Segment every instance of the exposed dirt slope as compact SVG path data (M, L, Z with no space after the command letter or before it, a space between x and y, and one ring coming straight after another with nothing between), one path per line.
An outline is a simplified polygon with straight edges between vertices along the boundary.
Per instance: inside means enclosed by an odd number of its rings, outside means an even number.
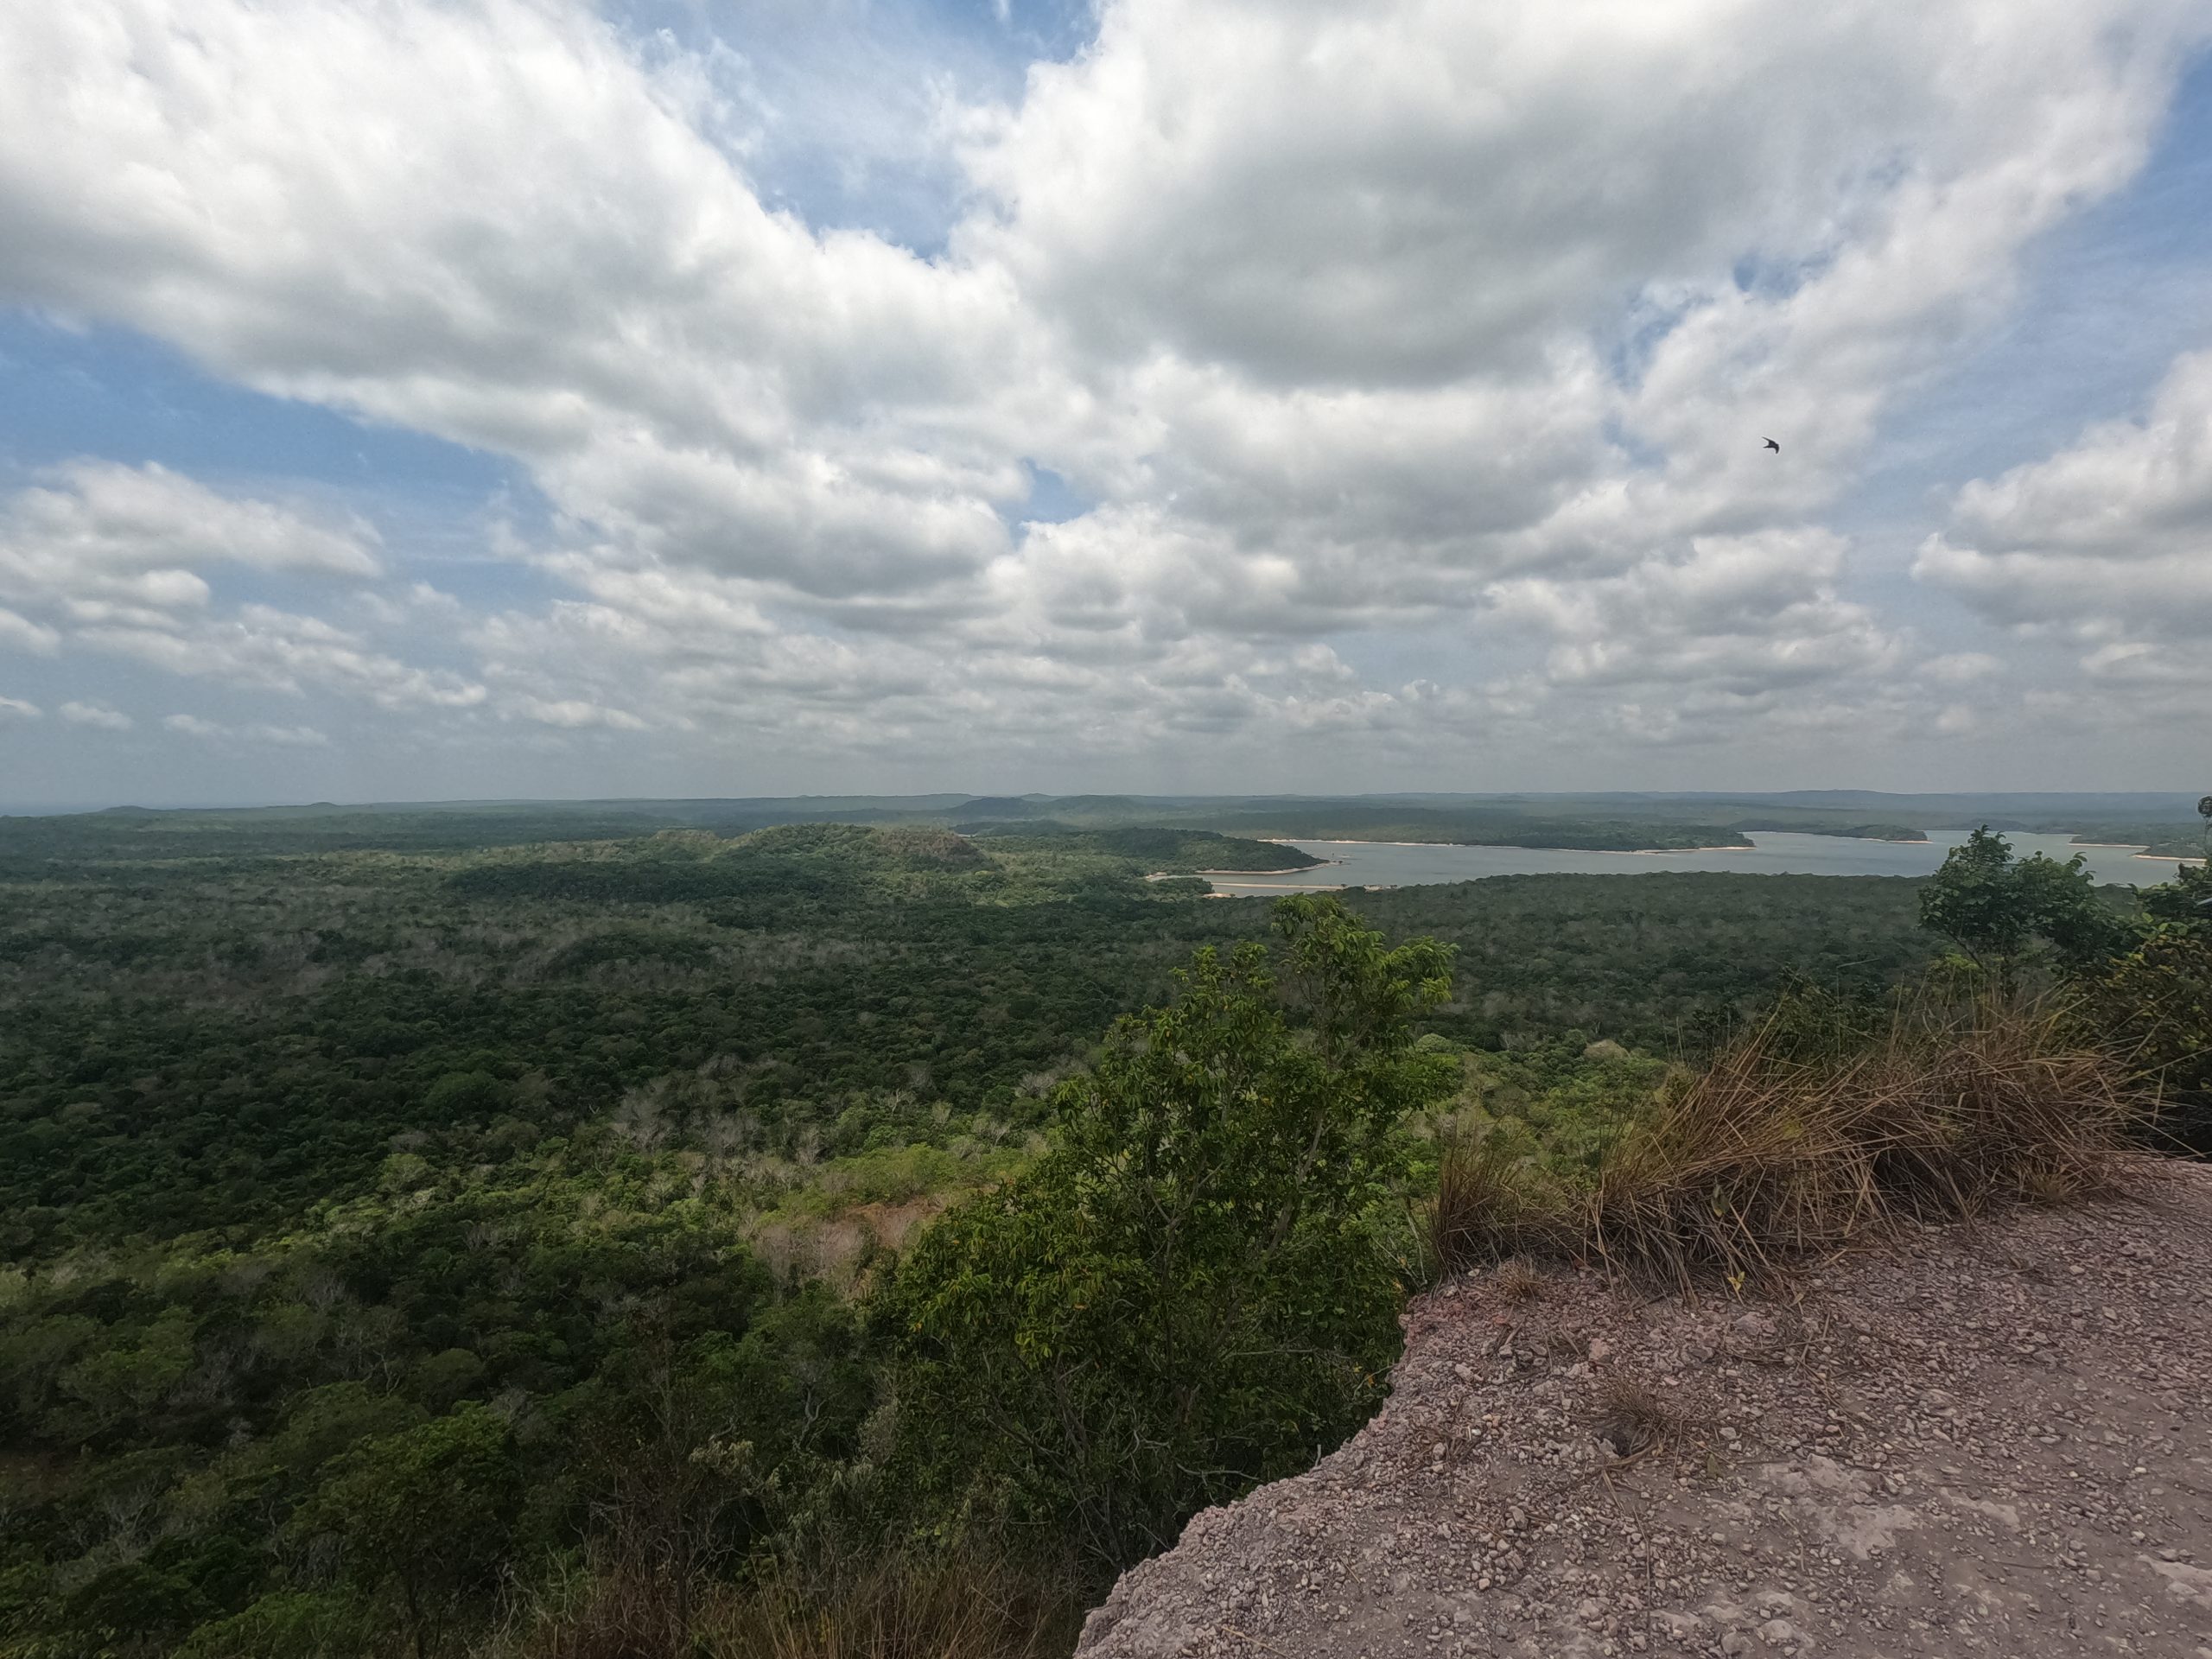
M1693 1653L1834 1656L2126 1654L2212 1657L2212 1167L2167 1166L2142 1177L2137 1202L1922 1232L1811 1268L1787 1296L1651 1300L1590 1279L1546 1276L1524 1300L1495 1272L1458 1280L1414 1303L1392 1402L1361 1434L1308 1473L1194 1519L1176 1549L1128 1573L1085 1628L1082 1659L1159 1659L1166 1655L1580 1656ZM1666 1415L1657 1444L1635 1451L1653 1406Z

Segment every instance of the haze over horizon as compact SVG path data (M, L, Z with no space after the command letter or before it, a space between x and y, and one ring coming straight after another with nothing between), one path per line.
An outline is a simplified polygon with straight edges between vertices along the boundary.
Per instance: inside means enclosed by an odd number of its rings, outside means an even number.
M764 796L934 790L1145 793L1780 790L2202 791L2212 771L2212 10L2187 0L2013 0L1927 6L1582 3L1328 7L1060 0L90 0L0 20L0 806Z
M364 811L399 813L522 810L635 809L672 825L718 823L726 833L798 820L792 815L818 810L824 820L871 823L969 819L998 828L1011 818L1072 818L1090 825L1134 823L1156 808L1165 819L1183 823L1192 809L1270 810L1274 806L1382 805L1488 818L1561 810L1571 821L1611 810L1635 817L1644 808L1672 815L1711 806L1726 817L1770 809L1844 814L1880 814L1915 828L1959 828L1982 816L2005 820L2063 817L2078 830L2126 819L2134 827L2194 825L2207 798L2172 790L1878 791L1839 787L1789 791L1604 791L1471 792L1414 790L1353 794L1297 790L1253 793L932 791L888 794L863 791L818 791L779 796L458 797L370 800L235 800L16 802L0 797L0 818L123 813L268 813L333 817ZM1332 839L1334 830L1300 832L1286 838L1305 841Z

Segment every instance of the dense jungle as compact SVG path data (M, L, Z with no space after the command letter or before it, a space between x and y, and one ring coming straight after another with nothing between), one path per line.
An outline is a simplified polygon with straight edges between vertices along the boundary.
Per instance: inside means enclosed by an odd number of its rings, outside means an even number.
M1268 901L1211 897L1201 871L1295 868L1296 850L1183 825L784 823L737 832L490 808L441 813L0 820L0 1655L1051 1653L1120 1567L1163 1546L1196 1509L1301 1466L1380 1402L1404 1294L1435 1268L1417 1219L1446 1135L1474 1131L1557 1171L1593 1168L1643 1104L1783 1007L1878 1011L1904 988L1970 981L2060 994L2186 1116L2205 1102L2210 887L2195 866L2146 899L1977 836L1934 881L1763 875L1541 876Z

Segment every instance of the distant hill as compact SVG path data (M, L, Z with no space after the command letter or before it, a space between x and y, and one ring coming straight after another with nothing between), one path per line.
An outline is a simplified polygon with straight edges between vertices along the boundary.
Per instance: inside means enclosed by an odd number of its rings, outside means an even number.
M2146 845L2173 857L2202 851L2194 792L1899 794L1835 789L1763 793L1652 792L1209 796L921 794L526 801L466 801L168 809L118 806L86 813L7 817L0 847L17 852L106 837L142 849L164 844L177 855L218 855L245 847L261 854L404 844L431 849L630 837L667 829L696 829L730 837L780 825L828 823L938 827L1031 825L1031 831L1187 829L1245 836L1413 842L1625 851L1745 845L1751 832L1802 832L1902 842L1986 823L2000 830L2072 834L2082 840Z

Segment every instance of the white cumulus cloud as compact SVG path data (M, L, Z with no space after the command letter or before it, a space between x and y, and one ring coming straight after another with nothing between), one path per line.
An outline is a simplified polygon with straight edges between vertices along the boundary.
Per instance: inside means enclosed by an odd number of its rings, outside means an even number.
M1915 571L1924 581L1951 589L1994 621L2059 631L2096 645L2084 662L2092 673L2135 677L2174 652L2211 659L2212 656L2212 352L2184 356L2171 366L2141 418L2100 423L2063 452L1966 486L1957 494L1950 526L1922 546Z
M203 741L229 745L271 746L282 747L320 747L328 746L330 740L325 733L308 726L254 722L227 724L183 713L165 715L161 724L168 730Z
M52 655L64 641L137 660L180 674L291 694L313 686L359 696L385 708L466 707L482 700L483 688L449 671L420 669L372 648L359 635L323 620L249 601L226 612L216 605L207 574L243 569L365 583L385 575L375 531L363 523L329 524L265 500L226 495L161 466L79 461L53 469L46 480L0 500L0 595L31 614L0 609L0 645Z
M135 722L130 715L104 704L72 700L60 704L57 712L65 722L73 725L120 732L133 729Z
M0 647L31 654L53 655L59 646L60 635L53 627L33 621L13 611L0 607Z
M340 696L408 721L654 734L680 747L1066 762L1209 733L1363 732L1408 753L1554 753L1563 733L1623 744L1764 734L1778 753L1843 719L1936 720L1987 652L1924 649L1853 581L1859 549L1827 524L1900 397L2000 319L2035 238L2136 174L2209 16L2191 0L1961 0L1961 3L1378 0L1366 6L1109 0L1092 45L998 103L944 91L925 132L963 201L928 255L763 200L732 137L773 123L733 76L565 0L99 0L24 10L0 64L0 298L157 336L228 379L512 458L552 508L538 543L492 541L563 589L545 603L423 603L369 527L221 494L161 468L79 462L0 507L0 649L93 651L253 691ZM2081 451L1967 491L1917 568L1999 621L2083 629L2092 677L2169 676L2206 623L2187 564L2203 491L2201 369L2187 369L2144 423L2086 435ZM221 605L217 585L243 569L378 590L343 618L304 601ZM1366 665L1355 639L1451 640L1459 666L1408 675ZM1024 524L1040 468L1066 481L1066 512Z

